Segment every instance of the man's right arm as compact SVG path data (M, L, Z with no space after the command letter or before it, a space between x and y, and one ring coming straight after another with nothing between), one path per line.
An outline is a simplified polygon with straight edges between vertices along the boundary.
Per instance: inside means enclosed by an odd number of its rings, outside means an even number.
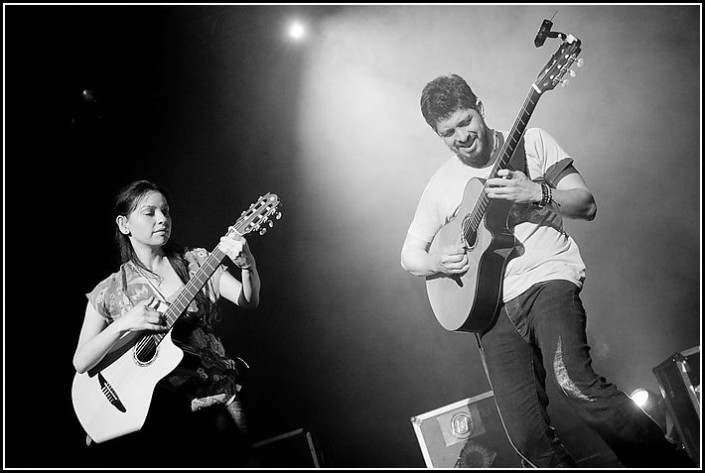
M469 261L465 249L461 246L451 246L440 248L435 251L429 253L430 244L407 234L401 253L401 265L403 269L416 276L427 277L439 273L448 275L463 274L469 269Z

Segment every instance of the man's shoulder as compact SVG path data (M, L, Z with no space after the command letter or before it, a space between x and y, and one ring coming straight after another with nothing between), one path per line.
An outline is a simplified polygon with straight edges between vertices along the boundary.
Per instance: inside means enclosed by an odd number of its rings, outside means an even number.
M528 144L539 144L543 147L558 144L556 140L553 135L543 128L537 127L526 128L524 135L525 142Z
M466 167L459 159L456 155L451 155L446 157L446 158L433 174L431 179L439 179L445 177L457 175L458 172Z
M426 193L431 189L438 188L444 188L457 179L460 172L462 172L460 163L456 156L452 156L445 160L429 178L426 187Z
M537 127L531 127L526 129L524 135L525 141L538 141L536 140L543 141L546 135L550 136L543 128Z

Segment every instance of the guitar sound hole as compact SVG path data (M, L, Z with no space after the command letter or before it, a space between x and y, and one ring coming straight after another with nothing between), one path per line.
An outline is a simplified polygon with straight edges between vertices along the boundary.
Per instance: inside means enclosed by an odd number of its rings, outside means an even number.
M157 350L157 345L156 341L153 336L149 336L143 338L137 343L135 351L135 357L139 364L148 364L155 358Z
M472 214L467 214L462 223L462 235L466 244L468 248L472 248L475 246L477 238L477 231L473 225L473 221Z
M477 232L473 231L469 231L465 236L467 245L470 248L474 247L476 243L477 237Z

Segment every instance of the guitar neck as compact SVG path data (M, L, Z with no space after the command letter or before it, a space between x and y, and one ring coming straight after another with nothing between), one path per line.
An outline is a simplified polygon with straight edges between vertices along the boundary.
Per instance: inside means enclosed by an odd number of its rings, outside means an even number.
M171 328L211 277L227 255L217 246L206 259L194 276L190 278L187 283L175 299L169 306L168 310L164 314L167 326ZM160 333L160 337L164 336Z
M518 115L500 152L501 156L494 165L489 177L494 178L499 170L506 168L513 155L520 140L524 133L531 116L541 96L532 86Z
M532 85L519 113L500 151L500 157L495 163L488 178L493 178L497 176L498 171L507 167L524 133L531 116L542 94ZM473 231L476 231L488 207L490 200L484 192L480 196L471 215L471 226Z

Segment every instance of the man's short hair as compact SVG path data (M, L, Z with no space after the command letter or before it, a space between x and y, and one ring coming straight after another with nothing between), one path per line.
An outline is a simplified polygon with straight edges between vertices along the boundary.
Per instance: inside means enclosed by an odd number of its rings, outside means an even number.
M423 89L420 102L422 113L426 121L435 132L438 122L449 117L457 110L471 108L477 110L477 105L478 101L477 97L468 84L463 78L456 74L448 74L436 78L427 84Z

